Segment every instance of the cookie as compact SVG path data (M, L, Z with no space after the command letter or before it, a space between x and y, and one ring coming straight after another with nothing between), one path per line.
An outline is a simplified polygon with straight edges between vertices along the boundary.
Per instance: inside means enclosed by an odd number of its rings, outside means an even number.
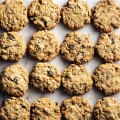
M21 36L16 32L7 32L9 33L4 32L0 37L0 57L5 60L13 61L17 61L19 60L25 55L26 51L26 44L22 36Z
M62 74L62 85L65 91L69 94L76 95L83 94L87 92L91 89L93 82L91 78L91 75L90 75L85 67L81 65L80 66L73 64L70 65L66 68L64 70Z
M68 0L68 2L63 7L61 10L61 18L63 22L66 26L67 27L72 30L77 30L84 27L85 25L90 23L91 21L91 10L87 3L81 0Z
M35 59L41 61L49 61L56 57L59 53L60 47L60 46L56 37L52 32L46 30L44 31L40 31L36 33L35 32L32 38L28 44L28 53Z
M120 66L116 64L110 63L105 63L107 64L102 64L97 67L93 74L93 76L92 76L95 83L95 86L101 91L108 95L114 94L120 91Z
M106 62L113 62L119 60L120 60L120 36L115 34L116 33L107 33L109 34L104 33L102 34L101 34L96 46L96 50L99 56Z
M0 120L30 120L30 106L29 102L25 99L20 97L16 98L14 97L12 97L6 100L5 101L3 105L2 107L1 105L0 112Z
M49 30L56 26L60 21L60 9L58 5L53 3L53 1L51 0L34 0L29 7L28 12L28 16L31 22L40 30L47 30L45 29Z
M61 112L63 120L90 120L91 118L92 111L91 107L89 103L86 99L82 98L79 96L75 96L69 99L65 100L64 101L61 107Z
M53 92L60 87L61 83L61 76L57 68L55 68L57 67L48 63L37 63L34 67L30 75L30 84L36 88L37 88L42 92Z
M105 97L105 98L98 100L94 108L94 114L95 120L120 120L120 102L116 99L112 97Z
M22 29L28 22L27 14L27 10L23 4L23 1L21 0L6 0L1 4L0 5L0 25L4 30L9 31L18 31Z
M19 97L24 95L28 89L29 77L28 77L29 75L27 71L22 65L18 64L13 64L15 65L11 65L5 68L0 75L0 89L4 92L12 96Z
M102 0L93 8L92 12L92 16L94 24L96 27L97 28L102 32L110 32L114 30L115 29L120 27L120 7L117 6L115 2L115 0Z
M56 103L55 103L48 98L42 98L32 104L31 107L31 120L61 120L60 108L58 104Z
M91 60L93 58L94 54L94 46L91 40L90 41L90 36L88 35L80 34L77 32L70 32L72 33L68 33L65 38L61 46L61 50L60 50L62 55L64 59L72 63L78 64L82 64L87 62Z

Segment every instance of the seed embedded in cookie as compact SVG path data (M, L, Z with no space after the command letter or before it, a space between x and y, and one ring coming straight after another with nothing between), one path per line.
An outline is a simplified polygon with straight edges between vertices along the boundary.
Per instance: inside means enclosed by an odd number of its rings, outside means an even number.
M60 47L59 43L56 36L51 32L46 30L45 31L41 31L34 33L32 39L29 41L28 46L28 51L29 55L30 55L35 59L41 61L49 61L56 57L59 53Z
M106 33L114 31L112 30L120 27L120 7L119 7L116 5L115 0L102 0L93 8L92 13L92 15L93 21L96 27L97 28L102 32L106 32Z
M28 16L31 22L40 30L49 30L56 26L60 21L61 16L60 15L60 9L58 5L53 3L53 1L51 0L34 0L29 7L28 12Z
M0 75L0 89L4 92L10 95L15 97L19 97L24 95L28 89L29 80L29 76L28 72L22 65L18 64L13 64L15 65L11 65L5 68Z
M61 83L61 76L57 68L55 68L57 67L48 63L37 63L34 67L30 75L30 84L41 91L42 92L53 92L60 87Z
M63 7L61 10L61 17L63 22L68 28L73 30L77 30L84 27L85 25L90 23L91 21L91 10L87 3L81 0L68 0L68 2Z
M94 54L94 46L91 40L90 41L90 36L88 35L80 34L77 32L70 32L72 33L68 33L65 38L61 46L61 49L60 50L63 57L63 58L69 62L77 64L81 64L85 63L89 61L93 58Z
M112 63L105 63L107 64L102 64L98 66L94 72L92 77L95 83L95 86L101 91L108 95L114 94L120 91L120 66L116 64Z
M103 33L101 34L96 46L96 50L100 57L106 62L113 62L119 60L120 60L120 36L114 33L107 33L109 34L105 33Z
M52 101L48 98L42 98L38 100L31 105L31 120L39 120L37 119L44 120L61 120L61 117L60 108L58 104Z
M1 106L0 111L0 120L30 120L30 103L25 99L21 97L16 98L14 97L10 97L12 98L8 98L7 101L6 99L3 105Z
M69 99L64 100L64 101L61 107L61 112L63 120L89 120L91 119L92 111L91 107L89 103L86 99L79 96L75 96Z
M83 94L89 91L92 87L93 82L91 78L91 75L90 75L85 67L81 65L80 66L73 64L70 65L66 68L64 70L61 76L62 76L62 85L65 91L69 94L76 95Z
M26 44L23 37L21 36L16 32L4 32L0 37L0 57L5 60L8 61L6 60L11 61L17 61L19 60L25 55L26 51Z
M106 97L102 99L100 99L98 100L94 108L94 114L95 120L120 120L120 102L116 99L112 97Z
M27 10L23 4L23 1L21 0L6 0L1 4L0 5L0 25L4 30L9 31L18 31L22 29L28 22L27 14Z

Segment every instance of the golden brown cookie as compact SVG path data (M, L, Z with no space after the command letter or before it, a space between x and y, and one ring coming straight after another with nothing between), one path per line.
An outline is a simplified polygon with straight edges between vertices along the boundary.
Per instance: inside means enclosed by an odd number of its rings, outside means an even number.
M75 96L69 99L64 100L64 101L61 107L61 111L63 120L91 120L91 117L92 111L91 107L89 103L86 99L82 98L79 96Z
M98 41L96 46L96 50L100 57L106 62L113 62L119 60L120 60L120 36L114 33L107 33L109 34L104 33L102 34L101 34Z
M120 102L116 99L112 97L105 97L105 98L98 100L94 108L94 114L95 120L120 120Z
M57 68L55 68L57 67L48 63L37 63L34 67L30 75L30 84L36 88L37 88L42 92L53 92L60 87L61 83L61 76Z
M80 66L73 64L70 65L66 68L64 70L62 74L62 85L65 91L69 94L76 95L83 94L89 91L92 87L93 82L91 78L91 75L90 75L85 67L81 65Z
M14 97L10 97L12 98L8 98L7 101L6 99L3 105L1 106L0 111L0 120L30 120L30 106L29 102L25 99L20 97L16 98Z
M5 60L13 61L17 61L19 60L25 55L26 51L26 44L23 37L21 36L16 32L4 32L0 37L0 57Z
M13 64L15 65L11 65L5 68L0 75L0 89L4 92L12 96L14 96L19 97L24 95L28 89L29 77L29 75L27 71L22 65L18 64Z
M0 26L7 31L18 31L22 29L28 22L27 14L27 10L23 4L23 1L21 0L6 0L1 4L0 5Z
M72 33L68 33L65 38L61 46L61 50L60 50L63 57L63 58L69 62L77 64L81 64L85 63L89 61L93 58L94 54L94 46L91 40L90 41L90 36L88 35L80 34L77 32L70 32Z
M112 63L105 63L107 64L102 64L97 67L93 74L93 79L95 83L95 86L101 91L108 95L114 94L120 91L120 66L116 64Z
M28 16L31 22L40 30L44 30L48 29L47 30L51 29L57 25L60 21L60 9L58 5L53 3L53 1L51 0L34 0L31 4L28 11Z
M56 103L55 103L48 98L42 98L32 104L31 107L31 120L61 120L61 117L59 105Z
M94 7L92 11L92 15L93 21L96 27L97 28L102 32L109 32L114 31L112 30L120 27L120 7L117 6L115 2L115 0L100 0L100 2Z
M77 30L84 27L85 25L90 23L91 19L91 10L87 3L81 0L68 0L68 2L63 7L61 10L61 17L63 22L66 26L72 30Z
M35 32L31 40L29 41L28 46L28 53L35 59L41 61L49 61L56 57L59 53L60 47L60 46L56 37L52 32L46 30L44 31L40 31L36 33Z

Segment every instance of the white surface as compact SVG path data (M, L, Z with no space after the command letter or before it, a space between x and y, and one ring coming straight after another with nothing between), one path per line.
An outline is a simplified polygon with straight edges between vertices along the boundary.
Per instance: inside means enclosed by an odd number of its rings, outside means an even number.
M64 93L62 89L57 90L55 93L42 93L32 87L29 87L29 90L28 90L26 95L22 97L29 99L28 100L31 102L33 102L39 98L44 97L48 97L56 102L60 103L61 104L63 100L69 97L71 97L65 93ZM92 90L89 92L83 95L83 97L88 99L90 102L92 107L93 107L95 103L98 99L104 97L102 96L106 96L103 94L93 86ZM84 29L79 30L80 33L90 34L91 36L92 41L95 43L97 42L98 37L100 33L95 29L93 25L90 24L83 28ZM59 23L61 24L58 25L53 29L52 30L56 35L61 43L63 41L66 34L67 33L71 31L67 29L66 29L63 24ZM33 34L33 33L37 31L37 29L30 24L28 24L23 30L19 32L25 39L27 43L28 42ZM18 62L21 63L22 63L29 72L31 71L33 67L37 62L28 56L25 57ZM87 68L90 73L92 74L95 68L102 62L100 59L101 58L94 57L91 61L85 64L84 64ZM69 64L65 61L63 61L61 56L59 55L58 57L51 61L49 62L52 64L53 64L57 65L60 71L64 71L62 70ZM0 60L0 73L3 69L3 68L11 64L15 64L12 62L5 62ZM66 0L54 0L55 3L59 4L60 8L61 7L68 1ZM92 9L92 7L100 0L86 0ZM1 92L0 93L0 104L5 98L9 97L7 96ZM24 3L27 7L31 2L32 0L24 0ZM116 97L120 102L120 93L119 93L115 95L113 96ZM120 29L114 31L118 33L119 35L120 33ZM120 0L117 0L117 1L120 6ZM0 0L0 2L3 2L3 0ZM2 32L1 30L0 35ZM120 62L117 63L120 64Z

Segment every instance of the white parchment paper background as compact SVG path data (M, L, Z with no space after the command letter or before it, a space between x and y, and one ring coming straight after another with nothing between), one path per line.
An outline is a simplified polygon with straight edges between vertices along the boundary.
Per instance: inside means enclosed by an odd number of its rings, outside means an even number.
M55 93L42 93L38 90L34 89L33 87L29 87L29 89L25 95L23 97L28 99L29 102L33 102L39 98L44 97L48 97L56 102L60 103L61 104L63 100L69 97L71 97L65 93L64 93L62 89L57 90ZM95 103L98 99L104 97L102 96L106 96L103 94L93 86L93 88L87 93L82 96L90 101L92 107L93 107ZM78 30L81 33L90 34L91 36L91 40L95 43L97 42L100 32L96 30L92 24L89 25L88 25L82 29ZM71 30L66 29L62 23L60 23L54 29L50 30L53 31L56 35L57 36L60 43L64 40L65 35ZM37 30L33 25L29 24L23 29L23 30L19 32L25 39L27 44L28 40L29 41L34 32L38 31ZM24 58L19 61L19 63L22 63L26 69L30 72L35 64L38 62L34 60L28 56L25 56ZM92 74L94 70L102 61L98 58L95 56L91 61L83 65L87 67L88 71ZM61 56L59 54L59 56L54 59L55 60L50 61L51 64L53 64L57 65L60 71L62 72L63 70L68 64L67 62L62 60ZM7 62L0 60L0 73L3 69L3 68L11 64L15 64L12 62ZM100 0L86 0L86 1L90 6L91 8ZM59 4L60 8L61 7L68 1L66 0L54 0L55 3ZM0 92L0 103L8 97L8 96ZM24 3L27 8L33 0L24 0ZM115 95L113 96L116 97L120 102L120 93L119 93ZM114 31L119 34L120 34L120 29ZM120 7L120 0L116 0L116 1ZM3 2L5 0L0 0L0 2ZM0 34L4 31L0 30ZM117 64L120 64L120 62L117 62Z

